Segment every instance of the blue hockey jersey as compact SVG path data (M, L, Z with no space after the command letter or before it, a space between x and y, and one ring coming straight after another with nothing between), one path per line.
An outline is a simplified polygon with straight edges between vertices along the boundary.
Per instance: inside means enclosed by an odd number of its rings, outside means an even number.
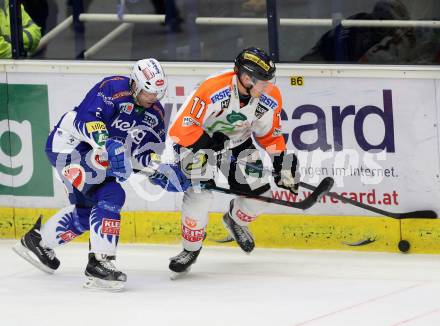
M106 141L109 137L119 139L126 144L134 160L142 166L146 166L148 162L150 153L157 150L164 142L166 132L164 122L164 110L159 101L146 109L136 105L133 97L130 91L129 78L121 76L109 76L98 83L89 91L84 99L77 107L63 115L50 134L46 144L46 152L70 154L76 151L82 156L87 154L93 149L103 149Z

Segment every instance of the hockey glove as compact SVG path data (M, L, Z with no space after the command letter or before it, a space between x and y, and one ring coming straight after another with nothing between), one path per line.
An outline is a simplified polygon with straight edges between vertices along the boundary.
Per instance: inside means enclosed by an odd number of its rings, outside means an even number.
M146 169L149 173L153 173L149 177L150 182L155 185L157 185L170 192L183 192L187 190L191 185L191 183L177 164L171 164L161 163L159 156L153 153L149 164Z
M282 188L288 190L297 195L299 186L299 174L297 170L298 162L296 155L292 153L286 155L284 152L279 155L272 156L272 160L274 171L274 180L277 185Z
M185 175L181 170L178 165L174 164L167 164L161 163L157 168L155 173L149 177L151 183L159 186L169 192L183 192L187 190L191 186L191 182L187 179Z
M219 152L226 148L229 142L229 137L224 134L217 131L213 133L212 137L205 132L202 135L195 143L188 147L192 150L192 152L196 153L200 150L211 150L215 152Z
M113 139L108 139L105 144L106 149L108 157L109 167L107 171L107 176L112 176L117 177L120 181L124 181L128 178L132 171L131 161L125 158L125 148L123 142Z

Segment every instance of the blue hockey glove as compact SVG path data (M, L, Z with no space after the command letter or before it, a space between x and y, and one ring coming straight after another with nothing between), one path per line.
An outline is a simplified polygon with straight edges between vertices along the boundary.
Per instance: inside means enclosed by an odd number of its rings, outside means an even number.
M149 177L151 183L157 185L170 192L183 192L187 190L191 185L190 181L181 170L178 165L174 164L170 164L160 163L155 168L155 173Z
M108 157L109 164L109 168L107 171L107 175L117 177L120 181L124 181L128 178L132 171L131 164L130 160L125 158L125 148L123 142L113 139L108 139L105 145Z

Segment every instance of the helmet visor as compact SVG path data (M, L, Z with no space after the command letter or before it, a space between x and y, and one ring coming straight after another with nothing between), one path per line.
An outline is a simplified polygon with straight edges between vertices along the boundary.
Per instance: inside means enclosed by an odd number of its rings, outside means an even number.
M252 87L259 92L269 92L271 88L275 85L276 79L275 77L270 80L260 80L253 76L249 76L251 80Z

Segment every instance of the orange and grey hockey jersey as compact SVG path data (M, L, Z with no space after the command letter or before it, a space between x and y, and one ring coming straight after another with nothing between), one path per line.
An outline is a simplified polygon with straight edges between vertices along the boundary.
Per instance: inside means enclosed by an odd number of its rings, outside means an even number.
M247 105L240 107L240 102L237 84L237 77L233 71L228 71L208 78L190 95L182 106L170 127L169 134L173 142L185 147L190 147L201 137L204 131L210 136L217 131L224 133L230 140L229 146L233 148L243 143L254 134L255 138L266 151L273 153L284 151L286 147L284 139L281 132L280 117L282 102L280 91L275 85L271 85L259 98L251 98Z

